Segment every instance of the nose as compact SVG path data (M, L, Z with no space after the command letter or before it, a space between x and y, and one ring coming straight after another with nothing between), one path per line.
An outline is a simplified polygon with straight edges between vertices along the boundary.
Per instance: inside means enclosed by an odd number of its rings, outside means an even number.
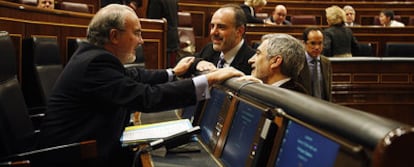
M248 63L252 65L255 61L255 58L257 54L254 54L248 61Z
M216 26L211 26L210 33L210 35L214 35L217 34L218 31L217 30Z
M138 44L140 45L144 44L144 40L141 35L140 37L139 35L138 40Z

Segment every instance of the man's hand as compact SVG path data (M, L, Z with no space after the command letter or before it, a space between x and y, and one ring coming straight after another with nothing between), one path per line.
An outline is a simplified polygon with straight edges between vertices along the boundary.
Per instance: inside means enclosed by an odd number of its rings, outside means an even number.
M212 71L216 70L216 66L213 63L203 60L199 62L196 67L196 70L201 72L208 71Z
M237 78L237 81L251 81L259 83L263 83L263 81L257 78L250 75L246 75L248 76L243 76L239 78Z
M241 72L232 67L227 67L225 68L221 68L213 71L207 74L206 75L208 82L209 85L214 85L212 84L220 83L228 79L233 77L237 77L244 76L244 73Z
M193 57L186 57L182 59L181 59L173 69L173 70L177 76L180 76L184 74L189 68L194 61L196 59Z

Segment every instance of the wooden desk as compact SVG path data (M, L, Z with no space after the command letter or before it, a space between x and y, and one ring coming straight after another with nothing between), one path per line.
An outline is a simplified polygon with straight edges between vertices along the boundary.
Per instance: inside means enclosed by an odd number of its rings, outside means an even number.
M414 115L413 111L414 105L414 58L358 58L352 57L354 58L330 58L333 70L332 87L332 95L334 103L358 109L378 115L396 120L407 124L414 125Z

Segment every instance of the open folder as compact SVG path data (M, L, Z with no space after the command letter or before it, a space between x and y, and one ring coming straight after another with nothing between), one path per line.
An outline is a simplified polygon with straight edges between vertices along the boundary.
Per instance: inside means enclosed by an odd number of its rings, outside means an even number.
M167 138L171 136L175 136L178 134L194 133L192 130L194 128L189 120L190 119L181 119L179 120L167 121L158 123L146 124L126 127L120 140L124 146L140 144L141 143L148 143L159 139L163 139Z

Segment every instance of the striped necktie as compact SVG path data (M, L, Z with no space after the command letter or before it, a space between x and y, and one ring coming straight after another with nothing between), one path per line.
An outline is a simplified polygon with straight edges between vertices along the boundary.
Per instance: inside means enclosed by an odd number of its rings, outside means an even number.
M217 64L217 68L223 68L226 61L225 61L223 53L222 55L221 53L220 58Z

